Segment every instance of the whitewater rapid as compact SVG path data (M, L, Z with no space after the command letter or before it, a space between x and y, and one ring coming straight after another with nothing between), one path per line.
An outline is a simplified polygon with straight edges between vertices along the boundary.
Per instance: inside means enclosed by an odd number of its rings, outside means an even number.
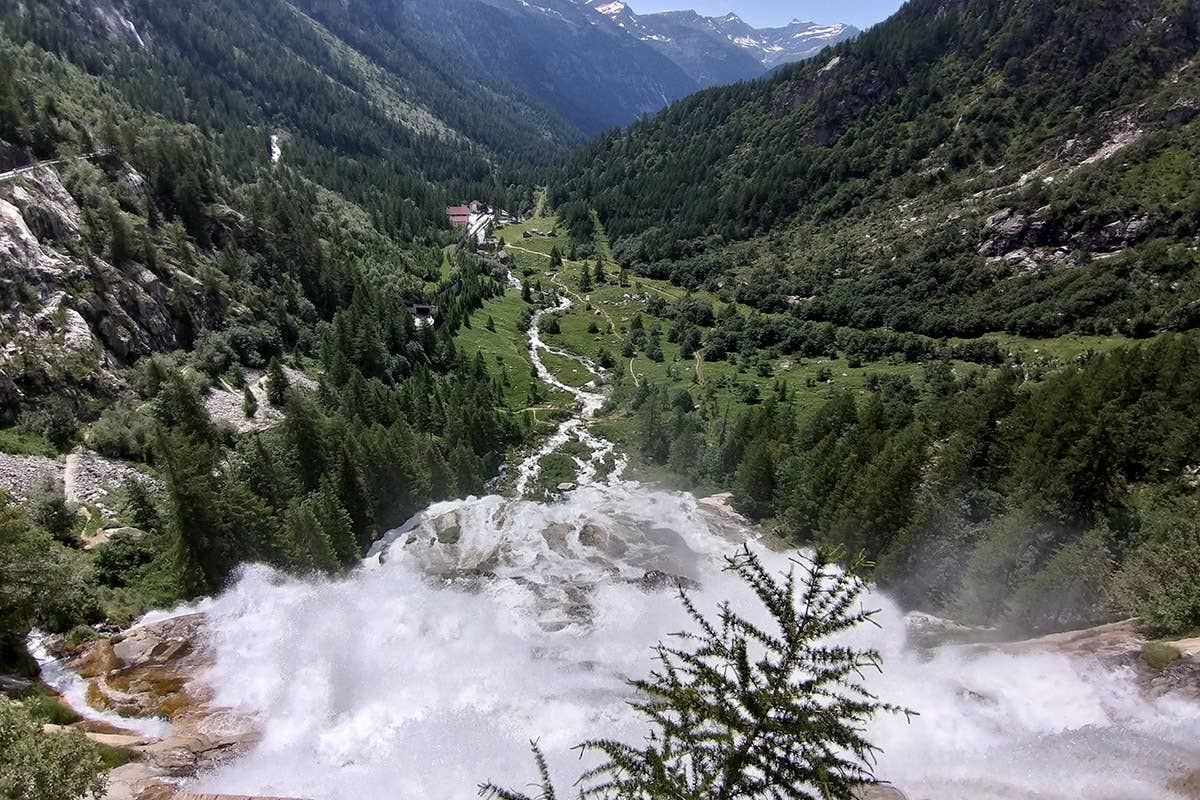
M540 360L539 311L530 335L530 355L542 379L576 396L580 411L518 466L517 498L485 497L435 504L383 538L359 570L340 580L300 580L255 566L205 608L216 662L204 677L216 691L215 702L254 716L264 736L249 755L193 782L193 791L301 797L321 800L466 800L483 780L525 790L534 775L528 742L538 740L563 793L587 766L570 748L595 736L640 743L648 728L629 711L626 680L648 674L654 643L689 625L676 596L654 576L686 578L698 608L711 612L726 598L751 618L763 618L755 599L723 569L725 556L747 544L777 571L789 568L788 555L768 548L756 530L706 509L690 494L662 492L615 475L595 481L595 464L613 453L612 444L588 431L587 422L605 400L599 390L571 388L556 380ZM873 594L879 625L852 632L853 642L882 651L885 671L866 678L880 699L913 708L919 717L877 717L868 732L882 752L875 771L914 800L1144 800L1168 798L1167 783L1200 764L1200 709L1178 698L1145 699L1131 672L1060 654L936 651L931 655L909 646L905 616L887 597ZM592 457L580 460L580 487L546 504L523 499L540 457L573 437L585 442Z

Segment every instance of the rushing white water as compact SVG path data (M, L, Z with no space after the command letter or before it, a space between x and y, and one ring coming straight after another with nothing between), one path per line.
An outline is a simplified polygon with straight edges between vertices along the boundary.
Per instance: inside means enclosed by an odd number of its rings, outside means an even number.
M170 723L161 718L125 718L113 712L99 711L91 707L86 698L87 684L78 674L64 667L60 659L51 654L45 643L43 634L36 631L31 633L27 641L29 652L39 664L40 679L61 694L64 701L84 718L105 723L149 737L160 737L166 735L171 729Z
M588 483L594 477L597 465L607 456L614 452L613 444L594 435L588 430L586 424L603 406L606 399L604 394L584 388L573 387L559 380L547 367L540 356L544 351L579 363L596 375L601 375L603 370L589 360L546 344L540 335L540 321L545 314L566 311L574 305L569 296L563 294L555 306L537 310L533 315L528 335L529 342L528 351L536 372L540 380L575 397L579 408L578 414L563 422L552 436L520 463L514 490L520 496L526 495L531 481L537 474L538 463L541 458L557 450L570 439L577 438L591 451L590 459L576 459L581 483ZM610 477L614 481L618 479L625 466L625 460L621 458ZM519 281L510 280L520 289Z
M762 616L752 595L722 568L724 557L746 541L775 569L786 569L788 558L761 545L752 530L715 522L690 495L664 492L614 478L600 485L584 470L579 488L551 504L491 497L436 504L384 538L362 569L339 581L298 580L255 567L206 609L217 660L208 677L219 702L256 716L265 738L248 756L196 781L196 790L344 800L464 800L486 779L522 789L534 775L527 742L538 739L564 792L585 766L570 747L594 735L639 742L647 727L629 711L626 679L648 673L653 643L688 625L674 592L654 589L645 573L653 570L694 580L697 606L709 611L726 598L750 616ZM907 646L904 616L887 598L876 595L880 626L855 631L850 638L883 651L886 671L867 679L880 698L918 710L919 718L880 717L868 731L883 751L876 771L915 800L1104 799L1172 798L1167 783L1194 767L1200 757L1200 709L1180 699L1146 700L1126 672L1051 653L969 655L948 649L926 657ZM521 465L517 485L522 494L535 474L538 456L582 433L596 463L613 446L585 430L603 395L562 385L544 367L535 323L529 350L543 379L578 397L582 411ZM458 537L438 537L453 527Z
M521 787L532 774L526 742L539 737L564 788L582 769L570 746L597 734L638 742L646 729L626 708L624 678L647 674L652 643L687 624L671 591L650 591L638 579L650 568L695 579L699 605L710 610L726 596L753 613L755 603L721 567L737 536L714 530L693 499L628 484L583 488L552 506L492 497L435 507L427 520L395 538L383 563L336 582L304 582L252 568L209 612L218 656L211 678L220 702L257 714L266 738L250 756L199 782L203 790L326 798L469 798L480 780L493 779ZM1197 762L1197 708L1179 699L1144 700L1127 674L1057 654L967 656L946 650L928 661L906 647L903 617L884 597L874 597L882 626L855 634L885 654L885 673L868 677L877 694L921 712L917 719L879 718L870 731L884 751L877 771L915 798L1165 798L1165 785ZM455 546L439 544L426 523L451 511L463 534ZM772 564L783 569L786 556L759 548Z

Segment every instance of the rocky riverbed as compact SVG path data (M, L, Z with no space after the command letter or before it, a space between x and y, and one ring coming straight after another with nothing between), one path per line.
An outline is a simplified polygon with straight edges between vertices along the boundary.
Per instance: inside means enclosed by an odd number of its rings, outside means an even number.
M135 760L111 772L107 800L183 800L188 779L237 759L261 739L255 719L215 704L213 689L206 681L214 657L203 613L189 613L142 624L126 632L84 644L71 652L53 636L43 641L60 656L64 674L82 681L74 696L83 696L86 706L78 710L91 717L77 724L91 739L132 751ZM1200 699L1200 647L1194 639L1177 643L1179 657L1165 666L1151 669L1140 656L1147 641L1131 620L1089 629L1016 642L941 646L967 655L1048 653L1092 660L1134 671L1137 688L1149 698L1172 693L1182 698ZM1200 772L1180 775L1169 787L1179 796L1200 799ZM863 792L864 799L887 800L905 797L896 789L882 785ZM912 615L908 621L913 632L928 637L933 623L928 617ZM136 732L137 723L152 718L165 720L164 729L153 735ZM964 686L983 705L990 701L985 695ZM950 625L947 630L962 637L961 627Z
M186 779L240 756L260 737L251 719L212 704L212 690L203 680L204 671L212 662L212 652L207 643L204 614L192 613L142 625L123 633L91 642L67 652L61 642L51 639L44 643L59 655L67 677L76 676L83 682L84 707L75 709L86 718L75 725L96 741L130 751L135 759L110 773L106 800L167 800L178 796ZM166 722L155 735L136 731L146 719Z

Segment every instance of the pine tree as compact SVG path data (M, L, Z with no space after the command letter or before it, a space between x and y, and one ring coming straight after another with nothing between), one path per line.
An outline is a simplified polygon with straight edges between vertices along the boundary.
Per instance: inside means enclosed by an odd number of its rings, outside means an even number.
M655 652L660 666L646 679L629 682L637 698L631 705L653 728L641 747L600 737L583 742L576 749L601 761L579 779L580 797L602 800L660 800L664 798L723 800L853 800L862 787L876 782L871 769L877 749L863 734L866 723L879 713L913 713L880 700L863 686L863 671L883 669L880 653L842 643L847 632L872 621L875 614L861 605L867 585L854 574L866 565L857 561L848 572L836 566L837 554L819 550L810 557L797 556L786 574L772 575L748 547L728 560L729 566L753 592L770 615L770 627L751 622L723 603L715 620L705 617L681 588L679 596L695 630L674 634L676 645L659 644ZM532 745L540 782L537 798L548 800L556 796L544 757L536 743ZM530 796L487 783L479 793L490 800L533 800Z
M309 395L293 391L288 396L283 427L284 437L293 455L301 483L307 491L315 490L328 466L328 455L327 444L329 423L322 411Z
M331 544L308 503L304 502L295 502L288 510L285 520L285 528L293 540L293 564L302 571L314 572L332 572L337 567L337 559Z
M594 266L594 283L598 286L603 284L607 281L607 276L604 269L603 262L601 259L597 259Z
M243 400L242 407L244 415L247 419L252 419L256 416L258 408L258 401L248 384L243 389Z
M290 384L278 357L272 357L268 365L266 380L266 391L268 402L273 406L279 407L285 403Z
M766 438L761 436L751 442L738 468L733 487L733 504L736 509L752 518L760 519L771 514L775 483L773 459Z
M111 263L117 267L123 266L131 260L135 251L133 233L115 201L110 199L105 202L104 209L110 237L109 246L109 252Z
M586 263L584 263L581 268L579 283L581 292L586 293L590 292L592 289L591 273Z

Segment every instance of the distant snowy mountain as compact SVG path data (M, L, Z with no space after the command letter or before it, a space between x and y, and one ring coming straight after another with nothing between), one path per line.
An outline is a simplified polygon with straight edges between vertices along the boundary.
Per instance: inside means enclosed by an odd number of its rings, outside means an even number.
M720 17L705 17L691 10L638 14L622 0L580 0L595 12L629 35L651 46L672 60L700 85L707 86L753 77L782 64L811 57L827 46L858 35L859 31L852 26L838 23L824 25L798 20L777 28L754 28L733 13Z
M734 14L707 19L734 44L751 52L768 69L782 64L805 59L815 55L828 46L858 35L860 31L853 26L837 23L823 25L795 18L784 27L755 29Z

